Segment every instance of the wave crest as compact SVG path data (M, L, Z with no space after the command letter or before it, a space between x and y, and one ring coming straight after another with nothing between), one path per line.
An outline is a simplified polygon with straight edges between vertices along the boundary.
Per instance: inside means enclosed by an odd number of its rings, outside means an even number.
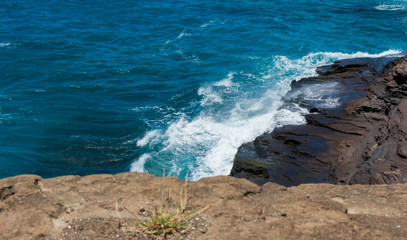
M383 5L379 5L375 7L376 10L383 11L389 11L406 10L407 8L407 6L405 5L395 5L385 4L381 4Z

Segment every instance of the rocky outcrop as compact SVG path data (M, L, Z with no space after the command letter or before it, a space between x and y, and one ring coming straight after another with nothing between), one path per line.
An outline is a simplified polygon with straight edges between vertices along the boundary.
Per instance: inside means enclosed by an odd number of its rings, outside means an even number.
M297 126L289 125L277 128L273 132L265 133L254 140L241 146L235 157L231 175L246 178L260 185L266 182L273 182L288 186L306 183L363 184L387 184L407 182L407 62L405 57L395 59L390 57L382 58L365 58L344 60L336 62L332 65L321 67L317 69L319 76L293 81L291 85L292 89L285 98L287 108L295 104L308 109L310 113L305 115L306 124Z
M187 183L188 204L186 210L191 212L200 211L188 223L189 229L166 236L170 239L331 239L401 239L407 237L407 184L387 185L353 185L307 184L288 188L274 183L266 183L261 187L244 179L229 177L215 177ZM173 210L180 205L179 191L185 182L177 178L171 177L160 178L141 173L124 173L115 175L68 176L46 179L33 175L25 175L0 180L0 239L156 239L140 231L139 220L151 218L155 208L162 205L163 195Z

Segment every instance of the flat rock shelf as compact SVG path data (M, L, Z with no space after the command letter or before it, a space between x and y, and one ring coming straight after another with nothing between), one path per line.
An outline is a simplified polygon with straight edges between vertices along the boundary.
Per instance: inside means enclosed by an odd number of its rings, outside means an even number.
M383 185L356 185L304 184L288 188L274 183L269 183L259 186L245 179L226 176L201 179L197 182L187 183L188 202L186 210L192 212L201 211L187 222L188 229L166 235L166 239L346 239L404 239L407 234L407 184ZM178 194L185 182L175 177L160 178L149 174L139 173L123 173L114 175L65 176L48 179L33 175L23 175L0 180L0 239L51 239L77 240L92 239L161 239L164 238L146 234L140 226L139 220L151 219L151 215L161 204L163 190L171 202L170 209L175 211L180 202Z

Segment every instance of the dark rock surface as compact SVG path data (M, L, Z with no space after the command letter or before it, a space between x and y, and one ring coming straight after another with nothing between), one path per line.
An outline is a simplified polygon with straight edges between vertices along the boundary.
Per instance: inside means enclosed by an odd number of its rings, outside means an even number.
M304 183L365 184L389 184L407 181L407 61L405 57L390 56L379 58L363 58L338 61L331 65L319 67L317 71L320 76L307 78L291 82L292 90L286 95L284 107L288 108L292 105L297 105L308 109L310 113L305 115L306 125L288 125L277 128L270 133L264 133L253 141L245 144L240 147L235 157L231 175L237 177L242 177L261 185L267 182L274 182L287 186L298 185Z

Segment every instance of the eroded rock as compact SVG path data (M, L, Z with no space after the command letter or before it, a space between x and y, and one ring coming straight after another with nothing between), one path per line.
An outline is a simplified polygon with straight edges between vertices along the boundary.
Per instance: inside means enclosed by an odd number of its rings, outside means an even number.
M287 126L276 128L273 132L264 134L256 138L253 142L242 145L235 157L231 175L246 178L258 184L263 184L270 181L289 186L305 183L325 182L339 184L386 184L402 182L402 178L407 172L406 164L407 152L407 99L407 61L405 57L395 59L390 57L372 59L372 58L353 59L338 61L332 65L319 67L317 71L320 75L316 77L307 78L292 82L292 89L284 99L286 103L284 107L290 107L290 104L296 104L309 109L310 113L305 115L306 124L297 126ZM316 92L318 96L313 98L304 94L304 88L308 92ZM330 99L335 100L333 104L329 104Z
M187 182L187 201L186 215L201 211L187 222L187 229L170 233L164 239L338 239L403 239L407 234L407 185L402 184L390 185L358 185L350 186L323 184L307 184L289 188L270 182L261 187L245 179L224 176L201 179L197 182ZM163 239L146 233L138 222L143 219L150 219L156 208L162 207L162 200L170 204L169 210L176 212L180 202L179 192L185 185L185 181L172 177L161 178L141 173L124 173L116 175L66 176L42 180L39 176L20 176L0 180L0 189L11 185L16 194L0 201L0 239L61 239L65 240L82 239Z

